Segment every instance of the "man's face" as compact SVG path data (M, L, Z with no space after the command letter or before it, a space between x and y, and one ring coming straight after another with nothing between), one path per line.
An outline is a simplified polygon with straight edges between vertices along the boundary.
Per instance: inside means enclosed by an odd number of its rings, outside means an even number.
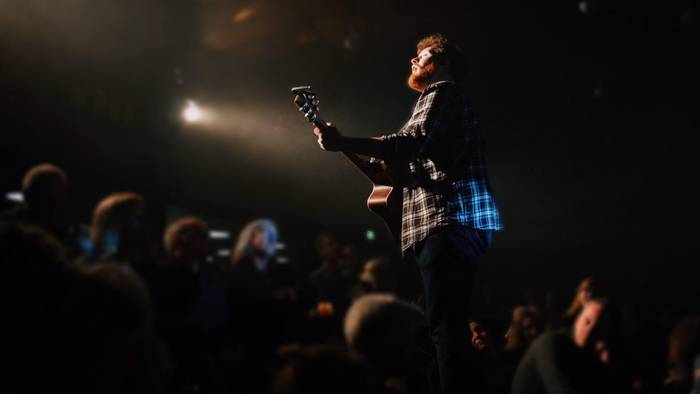
M477 322L473 321L469 323L471 334L471 343L473 348L478 351L484 351L488 345L488 333L486 329Z
M341 257L340 254L341 250L340 245L334 237L330 235L325 235L321 240L319 247L319 254L322 260L335 260Z
M434 74L435 70L435 63L434 61L431 47L428 47L418 52L417 56L411 59L411 73L409 77L408 84L411 89L422 92L429 83L430 80Z
M601 315L603 311L603 306L595 301L590 303L586 304L574 323L573 334L576 345L582 348L591 346L597 338L594 338L597 331Z

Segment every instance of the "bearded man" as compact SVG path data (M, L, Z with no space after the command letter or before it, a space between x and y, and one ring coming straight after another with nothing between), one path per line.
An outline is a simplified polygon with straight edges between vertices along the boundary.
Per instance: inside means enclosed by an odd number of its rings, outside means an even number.
M401 235L401 248L404 256L414 258L419 266L424 286L425 311L436 347L439 375L443 393L463 393L468 391L465 377L468 370L467 353L469 347L469 301L479 259L491 243L493 231L502 229L499 213L491 192L483 156L483 145L475 119L463 89L466 66L461 50L440 34L435 34L418 41L417 56L410 60L411 72L408 82L409 87L420 94L409 120L398 132L380 137L354 138L344 136L331 124L314 130L322 149L330 151L346 151L383 160L399 175L399 183L403 185L403 201Z

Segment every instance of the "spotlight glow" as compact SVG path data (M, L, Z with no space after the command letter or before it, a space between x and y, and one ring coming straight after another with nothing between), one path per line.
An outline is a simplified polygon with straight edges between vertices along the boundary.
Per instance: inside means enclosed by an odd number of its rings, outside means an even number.
M202 112L195 102L189 100L182 113L183 118L186 122L190 123L194 123L198 122L202 120Z

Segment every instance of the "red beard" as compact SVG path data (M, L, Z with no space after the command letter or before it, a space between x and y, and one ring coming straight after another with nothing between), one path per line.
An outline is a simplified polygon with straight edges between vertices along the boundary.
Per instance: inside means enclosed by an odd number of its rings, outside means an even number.
M435 66L433 62L431 62L424 67L419 69L417 73L411 73L408 80L408 86L412 89L418 92L422 92L427 86L433 75L435 71Z

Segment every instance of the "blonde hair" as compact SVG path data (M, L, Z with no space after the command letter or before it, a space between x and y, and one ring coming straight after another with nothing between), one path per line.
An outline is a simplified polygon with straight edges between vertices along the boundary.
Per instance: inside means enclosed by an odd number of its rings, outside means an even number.
M145 207L145 201L141 195L131 192L122 192L109 195L101 200L93 211L90 235L92 244L96 247L102 242L105 233L108 227L116 220L123 219L141 212Z
M261 218L252 221L245 225L240 232L232 254L231 261L234 265L240 263L243 258L249 256L252 251L252 241L254 236L257 232L268 231L273 232L276 238L278 232L275 222L270 219L265 218Z

